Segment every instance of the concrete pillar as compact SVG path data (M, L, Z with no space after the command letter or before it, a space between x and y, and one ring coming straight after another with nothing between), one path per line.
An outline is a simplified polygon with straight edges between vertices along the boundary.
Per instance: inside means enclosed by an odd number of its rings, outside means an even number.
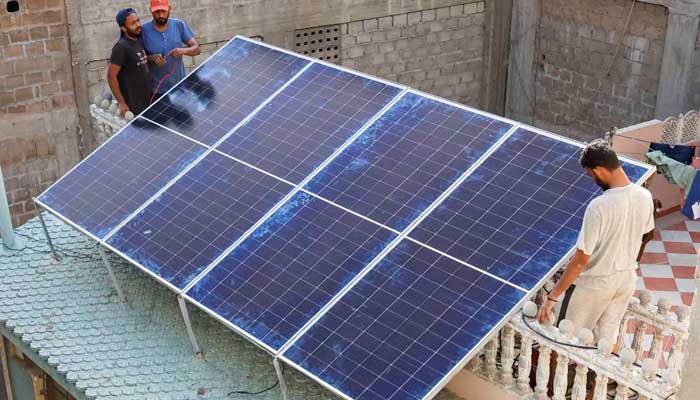
M696 270L695 281L695 291L691 308L689 336L685 346L685 352L683 364L681 372L681 386L678 393L677 400L692 400L697 399L700 392L700 379L698 379L698 371L700 371L700 270Z
M668 21L656 107L655 117L662 120L670 116L674 116L688 111L689 105L692 61L700 19L700 11L690 14L669 8Z
M482 109L498 115L505 115L505 103L508 68L508 58L513 4L513 0L499 0L497 1L486 1L485 6L486 13L485 30L486 36L484 42L483 84L481 97L482 101Z
M506 97L506 116L517 121L533 125L534 119L535 80L534 63L536 38L539 27L539 0L518 0L513 2L510 41L507 90Z

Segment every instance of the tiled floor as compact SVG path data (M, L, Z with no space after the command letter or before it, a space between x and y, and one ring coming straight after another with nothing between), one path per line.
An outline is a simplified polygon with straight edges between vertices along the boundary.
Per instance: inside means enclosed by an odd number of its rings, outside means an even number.
M638 289L646 289L651 291L654 297L654 303L661 297L669 298L675 305L684 304L690 306L692 302L692 295L694 288L693 278L698 260L697 251L700 247L700 221L689 221L679 214L673 214L658 221L654 240L649 243L641 260L638 272L640 278L637 283Z
M697 251L700 247L700 221L689 221L678 212L657 221L657 228L654 239L647 245L638 270L639 279L637 283L637 288L651 290L654 305L661 297L669 298L675 306L683 304L688 306L692 304L694 285L693 279L698 261ZM646 333L644 348L648 351L652 341L653 327L649 326ZM661 368L672 344L672 339L667 337L664 344L664 356L660 363ZM629 322L627 340L630 345L634 331L634 321Z

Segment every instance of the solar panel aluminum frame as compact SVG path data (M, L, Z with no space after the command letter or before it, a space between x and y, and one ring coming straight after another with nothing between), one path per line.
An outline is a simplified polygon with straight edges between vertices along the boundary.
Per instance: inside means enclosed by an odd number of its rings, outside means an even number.
M486 334L452 369L447 375L424 396L422 400L429 400L436 396L466 365L486 344L496 336L505 325L540 289L543 285L553 277L556 272L565 267L576 251L574 246L557 263L530 291L515 285L509 284L526 293L519 303ZM284 356L284 352L302 335L316 323L325 313L330 308L362 278L354 280L325 307L296 335L281 349L277 357L342 398L349 400L355 400L316 376L305 368ZM478 165L482 163L515 132L521 128L564 142L574 145L582 149L586 147L583 143L539 129L520 124L506 119L501 119L515 125L510 130L477 161ZM362 277L368 273L377 264L404 238L492 277L493 275L472 265L433 248L408 236L418 223L408 226L403 234L388 246L389 251L382 252L361 272ZM471 174L464 173L442 196L416 220L422 220L435 208L445 199ZM647 164L621 157L621 160L640 167L647 168L647 172L634 184L640 185L648 180L655 172L655 168ZM438 97L430 95L424 96L440 101L445 101ZM468 107L453 103L451 103L464 109L468 109ZM482 114L486 114L477 110L470 110ZM505 280L495 277L501 281Z

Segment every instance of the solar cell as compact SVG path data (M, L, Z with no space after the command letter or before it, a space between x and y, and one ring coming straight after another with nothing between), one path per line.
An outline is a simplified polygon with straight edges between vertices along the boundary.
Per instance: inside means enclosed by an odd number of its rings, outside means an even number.
M206 150L204 147L170 132L140 118L138 118L83 161L40 196L38 201L99 239L103 237L189 165Z
M188 295L207 309L224 318L274 350L278 350L283 345L361 270L394 238L395 234L361 218L300 191L287 202L188 291Z
M396 103L313 179L306 187L310 191L399 231L405 228L511 128L511 124L413 93L409 93Z
M436 209L410 233L410 237L527 289L535 287L567 254L575 245L586 207L590 200L603 192L581 168L579 161L581 147L570 143L524 129L519 129L490 156ZM623 167L633 179L639 179L649 169L624 162Z
M210 146L214 144L304 67L310 63L308 60L240 38L230 42L209 60L150 108L142 115L154 121Z
M405 239L391 252L283 354L284 358L323 380L350 398L360 400L376 399L409 400L423 399L433 387L437 385L456 368L463 364L472 350L499 324L524 297L525 292Z
M314 64L277 95L249 121L216 148L221 151L256 166L274 175L298 184L396 96L401 92L400 88L321 64Z
M289 185L213 151L193 168L181 177L153 202L107 239L107 243L121 253L175 287L182 289L262 217L293 188Z

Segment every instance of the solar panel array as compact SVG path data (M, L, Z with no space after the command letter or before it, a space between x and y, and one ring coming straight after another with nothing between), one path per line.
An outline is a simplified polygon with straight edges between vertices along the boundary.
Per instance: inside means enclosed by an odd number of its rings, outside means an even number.
M245 337L347 399L430 399L551 274L573 248L586 204L601 192L578 166L579 144L402 87L242 38L235 38L131 123L42 194L36 203L77 227ZM625 161L622 166L635 183L651 173L647 166Z

